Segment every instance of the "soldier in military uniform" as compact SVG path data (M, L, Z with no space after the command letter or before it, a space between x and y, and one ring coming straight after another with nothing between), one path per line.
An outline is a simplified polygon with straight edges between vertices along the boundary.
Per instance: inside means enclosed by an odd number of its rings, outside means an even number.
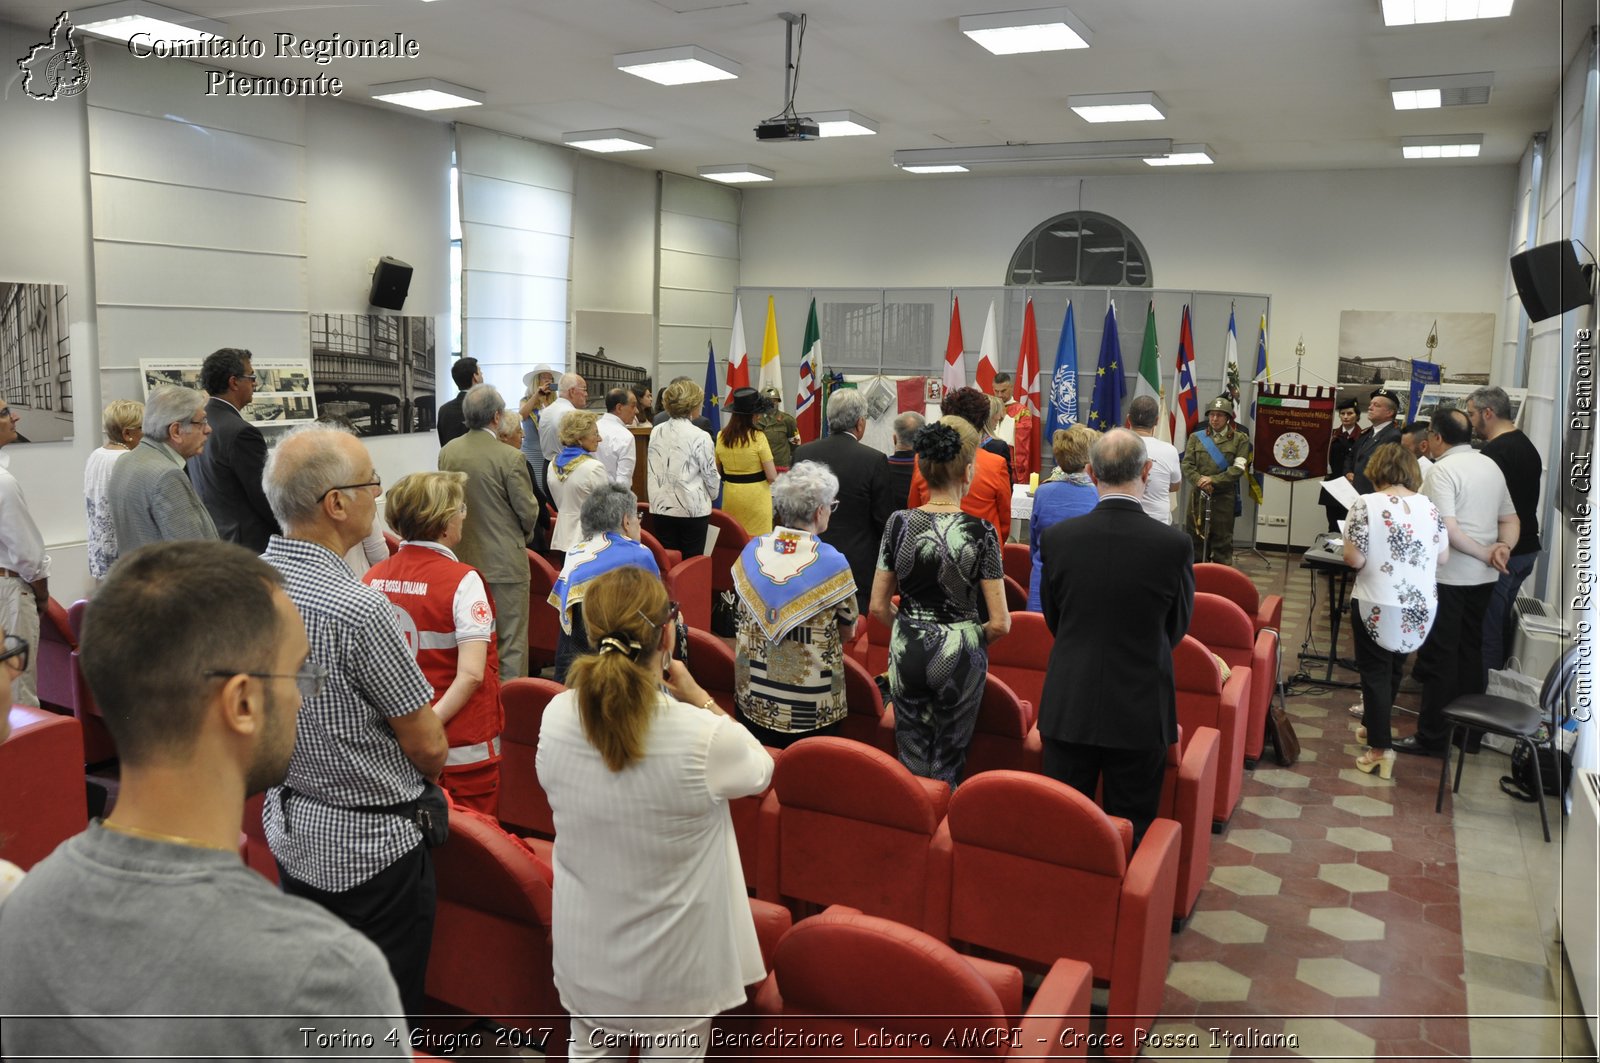
M1182 475L1191 487L1187 516L1187 526L1194 544L1195 560L1232 564L1234 512L1239 485L1250 464L1251 444L1247 434L1234 428L1234 405L1227 397L1217 397L1207 407L1208 429L1189 436L1181 462ZM1207 530L1209 508L1209 536Z
M764 392L765 397L770 400L771 406L767 412L757 415L754 420L755 427L766 435L772 452L774 466L779 473L784 472L792 463L792 447L801 443L795 417L782 409L782 395L777 387L768 387Z

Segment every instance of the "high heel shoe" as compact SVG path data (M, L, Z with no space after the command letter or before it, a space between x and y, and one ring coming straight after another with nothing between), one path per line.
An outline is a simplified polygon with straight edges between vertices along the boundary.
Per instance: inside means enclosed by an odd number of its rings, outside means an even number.
M1396 759L1394 750L1390 749L1381 751L1369 748L1366 752L1356 758L1355 767L1367 775L1376 771L1381 779L1388 780L1392 778L1394 764Z

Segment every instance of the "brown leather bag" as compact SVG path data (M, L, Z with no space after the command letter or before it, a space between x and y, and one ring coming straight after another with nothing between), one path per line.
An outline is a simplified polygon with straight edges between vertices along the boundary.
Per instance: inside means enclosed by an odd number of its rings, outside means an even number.
M1280 704L1275 703L1270 706L1266 729L1275 751L1275 760L1280 766L1287 767L1295 765L1300 753L1300 743L1292 725L1291 719Z

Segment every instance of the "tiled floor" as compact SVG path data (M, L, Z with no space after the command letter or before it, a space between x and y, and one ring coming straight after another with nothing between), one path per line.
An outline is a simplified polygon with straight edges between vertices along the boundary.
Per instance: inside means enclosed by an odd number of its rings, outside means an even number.
M1468 759L1460 794L1437 816L1433 807L1440 761L1402 757L1390 782L1354 770L1356 721L1346 713L1358 692L1299 684L1287 704L1303 748L1299 763L1286 770L1265 759L1245 780L1240 805L1213 850L1213 873L1188 927L1173 938L1173 960L1158 1033L1186 1038L1191 1046L1146 1052L1154 1058L1292 1058L1349 1059L1464 1058L1577 1059L1595 1054L1555 938L1560 838L1543 843L1536 806L1507 799L1497 788L1509 758L1488 749ZM1311 608L1307 574L1293 561L1285 584L1283 555L1267 555L1271 566L1246 553L1238 562L1264 592L1284 593L1284 673L1293 675ZM1310 622L1317 647L1327 643L1325 599ZM1397 716L1397 734L1410 733L1414 717ZM1335 679L1354 680L1354 672L1336 668ZM1351 654L1347 632L1339 652Z

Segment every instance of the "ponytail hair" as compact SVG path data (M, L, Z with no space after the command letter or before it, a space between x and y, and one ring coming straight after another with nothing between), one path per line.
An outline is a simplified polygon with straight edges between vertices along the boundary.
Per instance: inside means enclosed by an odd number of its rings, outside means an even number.
M579 657L569 668L567 683L576 692L579 717L585 736L611 771L619 772L642 756L650 718L659 698L660 677L649 668L669 613L669 599L661 580L642 569L630 565L599 576L589 586L583 600L583 617L590 644L597 652Z

